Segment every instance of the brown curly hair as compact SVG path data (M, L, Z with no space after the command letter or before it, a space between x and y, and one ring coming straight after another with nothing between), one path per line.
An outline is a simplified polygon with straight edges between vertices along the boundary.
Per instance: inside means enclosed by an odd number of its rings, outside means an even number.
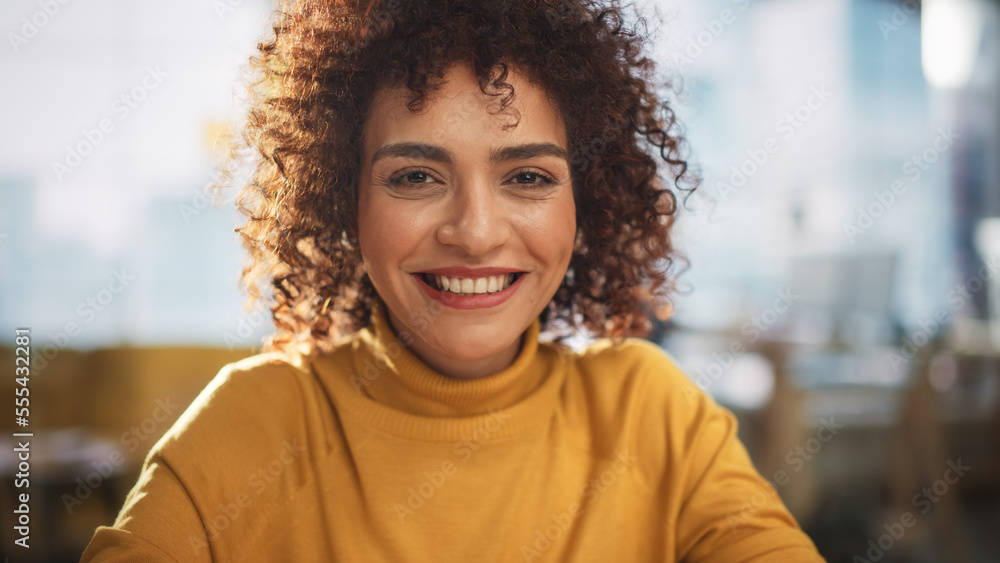
M683 261L672 246L670 234L678 204L673 189L662 186L654 153L664 161L674 190L694 190L698 182L682 155L685 145L673 110L656 92L653 62L643 54L642 17L630 30L617 0L604 5L590 0L293 0L274 16L273 39L258 45L259 54L250 60L249 112L240 153L254 152L252 175L237 197L237 206L249 219L238 231L251 258L242 275L251 303L262 300L270 285L270 308L276 329L264 349L289 351L302 345L327 349L334 339L367 325L376 291L362 270L357 228L360 143L369 105L377 88L406 85L409 90L408 108L417 112L453 62L470 62L484 94L501 97L501 110L510 105L515 89L505 80L512 66L545 91L558 107L566 125L579 240L563 282L540 317L542 328L560 341L582 325L595 336L621 337L648 333L650 310L663 320L669 315L675 265Z

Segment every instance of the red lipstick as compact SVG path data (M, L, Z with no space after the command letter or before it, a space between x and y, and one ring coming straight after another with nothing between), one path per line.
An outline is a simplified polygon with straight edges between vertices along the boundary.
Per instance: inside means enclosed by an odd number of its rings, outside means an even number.
M517 291L523 280L528 274L521 272L510 286L498 292L464 296L447 291L438 290L424 281L423 274L442 275L457 277L478 278L519 272L519 270L490 268L474 269L456 267L431 270L424 272L411 274L416 283L433 299L451 308L465 310L494 307L503 303Z

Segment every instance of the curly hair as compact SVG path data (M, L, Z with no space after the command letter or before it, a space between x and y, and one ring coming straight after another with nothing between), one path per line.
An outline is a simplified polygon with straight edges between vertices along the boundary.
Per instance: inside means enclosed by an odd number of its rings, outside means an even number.
M584 327L594 336L640 336L648 333L650 311L662 319L669 317L676 265L685 262L673 246L670 235L678 205L674 190L695 190L699 181L682 155L687 148L673 109L656 93L653 62L642 53L645 38L637 32L643 19L629 30L617 0L604 5L588 0L292 0L274 15L273 38L258 45L258 54L250 59L249 108L242 146L253 154L252 175L237 195L237 207L248 219L238 231L251 260L241 274L250 302L268 301L276 330L265 343L264 350L288 351L300 346L328 348L333 340L367 325L377 293L363 270L357 231L361 139L371 101L378 88L406 85L409 109L416 112L440 85L446 69L453 63L470 63L484 95L500 96L501 111L511 103L515 89L505 80L512 67L544 90L563 116L569 142L571 177L577 212L577 244L565 277L540 319L543 329L559 341ZM672 186L661 184L656 156L662 159Z

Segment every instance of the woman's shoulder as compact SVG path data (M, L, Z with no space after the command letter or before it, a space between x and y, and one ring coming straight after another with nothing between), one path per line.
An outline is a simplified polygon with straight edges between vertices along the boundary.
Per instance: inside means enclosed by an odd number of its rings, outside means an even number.
M607 339L597 339L584 348L570 353L571 361L563 397L567 418L573 426L586 429L585 446L605 457L611 456L618 448L637 453L641 459L639 476L648 487L655 488L666 475L711 453L702 438L708 435L720 435L732 427L731 415L695 385L672 356L654 343L637 338L627 338L617 342Z
M205 417L248 418L259 417L261 410L276 412L283 411L290 401L296 401L303 387L310 385L310 376L303 360L296 360L278 353L262 353L225 365L199 394L177 422L183 426Z
M641 385L645 387L653 387L661 391L668 391L691 382L674 357L655 343L639 338L630 337L617 341L607 338L602 338L594 340L584 347L572 353L581 377L615 385Z
M591 341L586 345L578 350L577 354L583 359L590 361L623 361L645 363L668 363L672 364L672 360L667 352L656 344L645 339L634 337L627 337L617 341L611 338L598 338Z
M284 448L301 452L320 446L321 428L315 428L328 418L330 407L324 403L316 381L308 367L308 359L296 360L277 353L265 353L248 357L223 367L186 409L175 423L153 448L150 454L162 457L177 471L202 467L230 468L237 471L265 464Z
M570 352L570 395L594 408L598 408L611 418L620 419L637 416L653 419L685 420L689 421L719 414L723 410L689 378L680 364L671 354L656 344L640 338L626 338L616 342L610 339L596 339L584 348Z

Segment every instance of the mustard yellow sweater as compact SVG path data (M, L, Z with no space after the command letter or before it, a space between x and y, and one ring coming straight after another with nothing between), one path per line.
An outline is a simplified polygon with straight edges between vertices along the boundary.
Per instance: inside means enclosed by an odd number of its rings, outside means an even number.
M666 562L681 561L823 561L811 543L755 468L737 438L735 418L698 390L657 346L633 338L620 347L602 339L581 353L538 340L538 320L527 331L515 362L502 372L478 380L456 381L434 372L399 343L378 306L369 326L341 342L334 351L292 366L274 355L260 355L226 366L147 456L141 475L112 527L98 527L82 562L320 561L495 562L570 561Z

